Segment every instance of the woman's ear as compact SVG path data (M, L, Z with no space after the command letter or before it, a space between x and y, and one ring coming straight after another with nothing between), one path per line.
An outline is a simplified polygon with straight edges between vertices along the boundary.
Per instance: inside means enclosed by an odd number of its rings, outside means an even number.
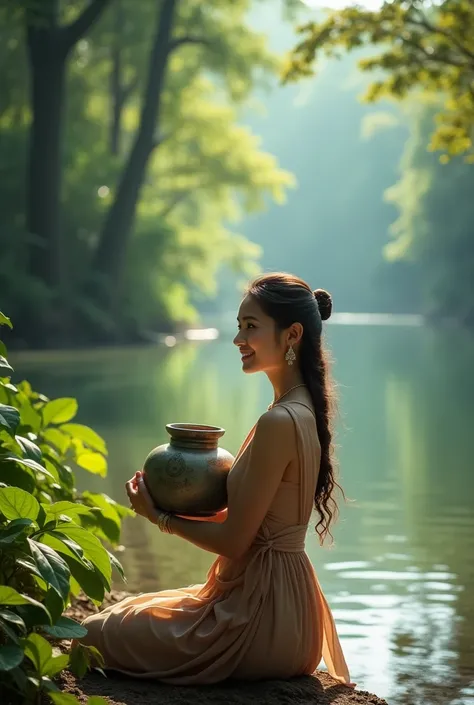
M287 335L287 346L291 345L294 346L298 344L301 340L303 333L303 327L301 323L295 322L289 327Z

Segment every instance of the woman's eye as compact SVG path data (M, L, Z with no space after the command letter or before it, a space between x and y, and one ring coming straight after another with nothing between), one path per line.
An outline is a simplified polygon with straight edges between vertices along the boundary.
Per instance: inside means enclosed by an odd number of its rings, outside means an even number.
M252 328L256 327L252 324L250 322L248 325L248 329L249 328L253 327Z

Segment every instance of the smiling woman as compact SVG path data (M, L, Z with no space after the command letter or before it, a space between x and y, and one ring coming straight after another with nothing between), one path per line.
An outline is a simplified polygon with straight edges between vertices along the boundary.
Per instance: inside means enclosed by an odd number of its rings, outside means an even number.
M203 549L218 554L205 583L174 590L134 595L84 620L89 634L80 641L101 650L107 667L138 677L185 685L215 683L231 677L244 680L283 679L314 672L323 657L331 677L348 686L352 686L331 612L305 550L305 537L314 506L319 519L316 527L321 543L328 534L337 508L333 495L337 484L333 472L329 382L322 344L322 320L329 318L332 306L331 296L323 290L314 291L303 280L285 273L263 275L250 285L238 311L238 331L233 342L241 352L243 372L265 372L274 387L274 401L247 435L227 477L228 507L220 521L189 520L155 508L139 472L126 486L132 507L167 533L173 533Z

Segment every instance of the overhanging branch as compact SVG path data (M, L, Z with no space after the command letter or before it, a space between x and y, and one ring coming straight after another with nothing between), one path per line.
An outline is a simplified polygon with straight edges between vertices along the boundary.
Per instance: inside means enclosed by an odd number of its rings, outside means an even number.
M184 36L176 38L170 41L169 47L169 51L171 52L183 45L190 44L200 45L211 46L211 42L207 38L198 36L190 35L184 35Z
M76 20L62 29L63 39L66 51L69 51L86 33L98 19L111 0L91 0L89 4L77 18Z

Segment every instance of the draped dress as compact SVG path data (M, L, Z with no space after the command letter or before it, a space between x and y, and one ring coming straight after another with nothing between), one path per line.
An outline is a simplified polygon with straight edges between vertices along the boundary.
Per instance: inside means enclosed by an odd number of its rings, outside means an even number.
M295 481L282 480L251 547L238 559L219 556L212 565L203 584L128 597L83 621L88 633L80 642L97 647L104 657L106 667L140 678L153 678L167 683L187 685L215 683L230 678L250 680L285 678L313 673L323 659L330 674L341 683L349 683L350 678L331 612L305 549L305 538L312 513L315 489L319 471L319 446L313 410L302 402L292 400L278 405L287 410L295 425L298 456L298 472ZM249 453L256 425L243 443L230 470L227 483L229 503L249 460Z

